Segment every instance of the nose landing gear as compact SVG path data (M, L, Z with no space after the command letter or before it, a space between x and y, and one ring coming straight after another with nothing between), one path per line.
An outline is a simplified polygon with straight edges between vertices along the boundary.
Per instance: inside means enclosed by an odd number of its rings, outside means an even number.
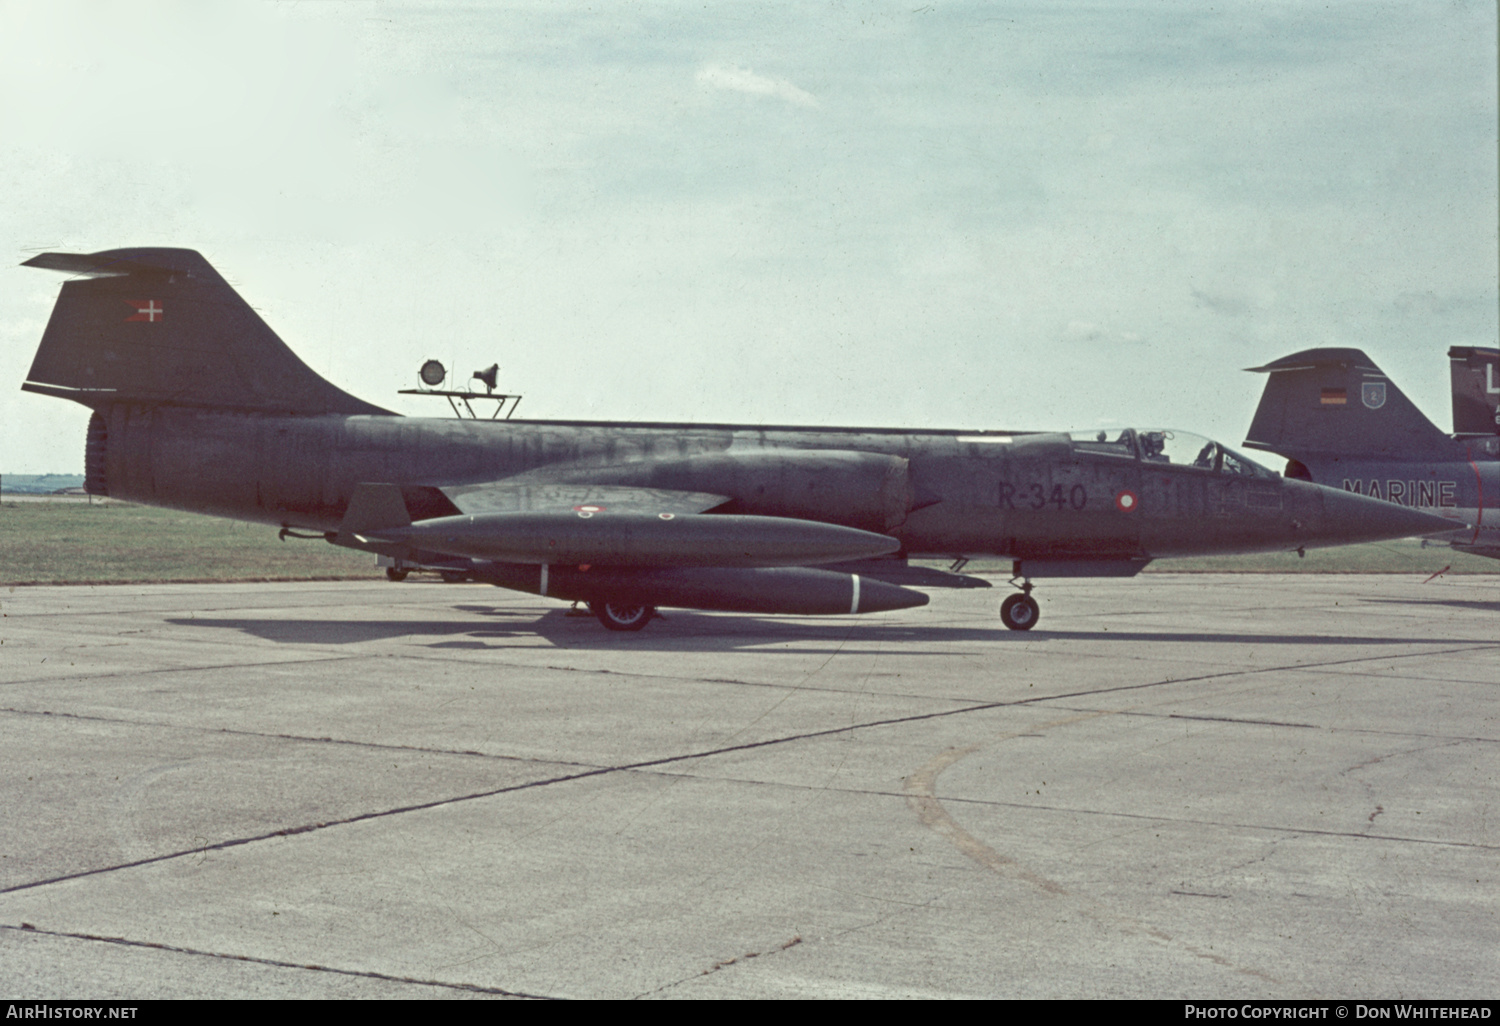
M1040 613L1038 603L1030 596L1034 586L1029 579L1013 578L1010 583L1015 584L1020 580L1021 594L1011 595L1002 602L1000 612L1002 622L1009 629L1022 631L1029 630L1037 623Z

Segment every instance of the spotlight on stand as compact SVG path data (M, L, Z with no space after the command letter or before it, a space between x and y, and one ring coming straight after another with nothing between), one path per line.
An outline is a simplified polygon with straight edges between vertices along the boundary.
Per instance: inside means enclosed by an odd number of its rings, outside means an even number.
M497 383L499 367L498 364L493 364L489 367L475 372L471 377L481 381L486 385L487 393L493 393Z
M493 401L496 406L488 419L497 420L503 412L507 421L512 417L522 397L518 395L495 392L500 368L498 362L485 369L474 372L471 378L483 381L487 392L480 393L467 384L462 391L442 387L447 378L447 369L438 360L427 360L419 369L420 388L398 390L399 394L444 397L457 418L478 419L472 403L479 400Z

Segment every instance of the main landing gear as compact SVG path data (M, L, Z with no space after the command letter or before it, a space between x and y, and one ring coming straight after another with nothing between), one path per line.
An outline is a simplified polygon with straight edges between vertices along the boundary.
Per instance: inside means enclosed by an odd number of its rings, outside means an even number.
M640 631L656 614L656 606L642 605L605 601L596 601L589 604L591 610L605 628L616 631Z
M1018 586L1022 593L1011 595L1002 602L1000 612L1001 620L1008 629L1023 631L1029 630L1037 623L1040 613L1038 603L1030 596L1034 586L1029 579L1012 578L1011 583L1015 584L1017 580L1022 580Z

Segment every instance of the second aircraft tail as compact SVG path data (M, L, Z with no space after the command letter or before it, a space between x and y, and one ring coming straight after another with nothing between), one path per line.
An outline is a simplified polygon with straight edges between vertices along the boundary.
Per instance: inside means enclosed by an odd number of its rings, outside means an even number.
M1345 348L1323 348L1303 351L1251 370L1270 375L1245 442L1247 447L1272 451L1298 461L1308 456L1357 456L1411 459L1444 446L1448 439L1361 350Z
M1449 349L1451 374L1454 433L1459 434L1488 435L1500 434L1500 349L1479 347L1455 347Z

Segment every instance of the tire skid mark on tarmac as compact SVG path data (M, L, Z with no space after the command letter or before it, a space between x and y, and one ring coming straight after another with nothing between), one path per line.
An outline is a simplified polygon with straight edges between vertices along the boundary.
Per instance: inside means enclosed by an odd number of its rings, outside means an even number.
M948 749L910 776L907 780L905 791L909 807L916 813L921 823L947 840L966 856L993 871L1024 880L1049 894L1065 895L1069 892L1058 883L1026 869L1014 860L982 842L961 827L945 809L936 794L936 780L943 771L963 758L985 746L1017 737L1023 734L1054 728L1111 714L1107 712L1092 712L1034 725L961 748Z
M1279 985L1285 982L1261 970L1236 965L1219 954L1201 949L1139 919L1110 909L1101 902L1086 895L1074 895L1056 882L1028 869L1012 858L992 848L961 827L945 809L936 794L936 782L942 772L967 756L983 748L1041 730L1057 728L1117 713L1113 711L1097 711L1028 726L1024 729L1002 734L968 746L946 750L909 777L906 788L907 801L921 823L948 841L964 855L992 872L1027 882L1049 896L1060 898L1072 897L1085 904L1079 911L1101 925L1175 945L1192 955L1233 971Z

